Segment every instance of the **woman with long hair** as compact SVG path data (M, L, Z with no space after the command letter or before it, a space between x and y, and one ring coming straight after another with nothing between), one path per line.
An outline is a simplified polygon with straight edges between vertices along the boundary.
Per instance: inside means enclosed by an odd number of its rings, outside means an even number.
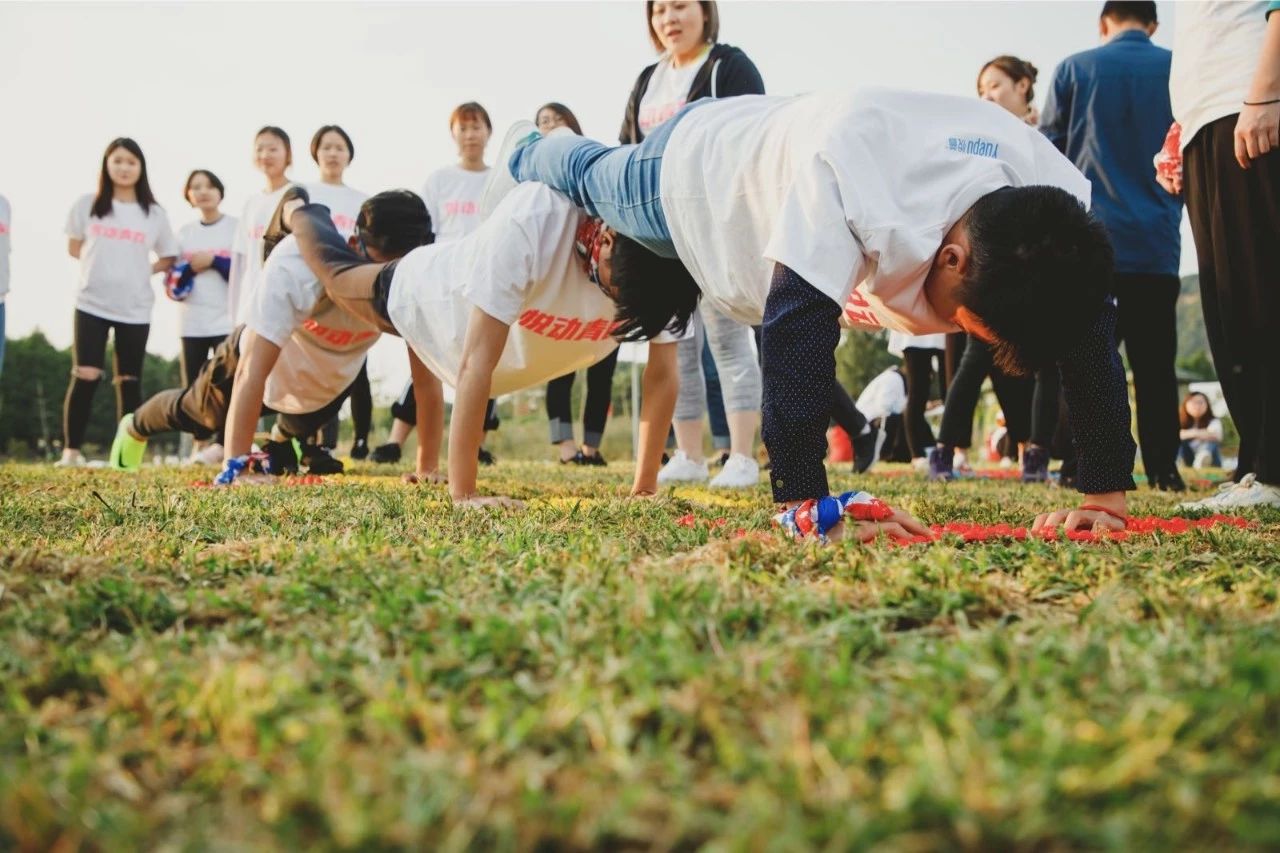
M744 488L758 484L759 467L754 456L755 438L760 424L761 374L750 327L738 323L705 305L695 318L695 334L679 345L680 391L674 421L677 451L660 473L659 482L706 481L710 475L702 444L703 415L709 410L701 354L706 340L718 370L730 437L729 457L710 485L719 487ZM640 73L628 102L620 138L623 144L637 143L677 113L686 103L703 98L721 98L747 94L765 94L760 72L742 50L718 42L720 18L716 2L685 2L681 0L649 0L645 4L649 40L660 57Z
M58 466L73 467L86 463L80 448L90 416L93 397L104 372L107 337L114 337L113 381L115 385L118 419L135 410L141 402L141 378L155 295L150 284L153 274L171 269L179 248L167 217L151 190L143 151L134 140L121 137L110 142L102 158L97 193L82 196L71 209L66 226L69 254L80 261L79 284L74 322L73 369L64 404L64 449Z

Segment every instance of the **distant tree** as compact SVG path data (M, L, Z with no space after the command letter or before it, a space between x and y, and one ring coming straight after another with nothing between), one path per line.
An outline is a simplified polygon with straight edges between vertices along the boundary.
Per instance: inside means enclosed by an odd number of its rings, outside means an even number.
M843 386L855 399L872 380L887 368L897 363L898 359L887 351L887 332L872 333L854 330L844 333L842 341L836 351L837 378Z

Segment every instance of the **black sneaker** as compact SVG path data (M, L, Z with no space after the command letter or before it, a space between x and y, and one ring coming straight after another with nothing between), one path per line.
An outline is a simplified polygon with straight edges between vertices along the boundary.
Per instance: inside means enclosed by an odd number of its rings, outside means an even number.
M292 441L279 441L269 440L261 447L268 457L262 465L262 472L276 476L281 476L297 473L299 468L298 457Z
M858 473L863 473L868 470L875 460L875 452L879 430L874 427L870 427L867 432L852 439L851 443L854 457L853 462L853 472Z
M402 455L402 446L394 442L388 442L373 449L369 459L374 463L393 464L400 462Z
M1176 469L1157 477L1152 482L1152 486L1160 491L1171 492L1182 492L1186 491L1187 486Z
M495 464L496 460L492 453L482 447L478 452L478 460L481 465L490 466Z
M608 465L598 450L589 455L580 450L575 454L574 463L580 465L600 467Z
M1021 476L1021 481L1025 483L1037 483L1046 482L1049 478L1049 468L1050 454L1048 449L1034 445L1029 445L1024 449Z
M303 461L306 465L309 474L318 475L325 475L342 474L345 468L344 464L339 460L335 458L326 450L320 447L303 448L306 455Z
M366 439L357 439L353 444L350 453L350 457L355 460L361 461L367 458L371 454Z

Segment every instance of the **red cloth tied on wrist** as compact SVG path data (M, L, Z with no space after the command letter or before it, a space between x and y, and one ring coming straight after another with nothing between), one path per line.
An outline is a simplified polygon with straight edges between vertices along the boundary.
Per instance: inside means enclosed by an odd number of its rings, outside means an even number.
M865 501L851 502L845 507L845 514L857 521L866 521L879 522L889 520L894 514L894 510L883 501L877 498L871 498Z

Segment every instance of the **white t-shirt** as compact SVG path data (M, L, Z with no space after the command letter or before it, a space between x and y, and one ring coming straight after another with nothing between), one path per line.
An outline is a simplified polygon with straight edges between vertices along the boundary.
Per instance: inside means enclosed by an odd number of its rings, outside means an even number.
M884 419L891 415L900 414L904 411L907 400L906 380L902 373L890 367L878 375L868 384L856 401L856 408L869 420Z
M698 59L678 69L672 69L669 55L664 54L648 81L637 111L637 122L642 133L647 136L651 130L663 124L685 105L694 79L709 57L711 45L707 45Z
M243 323L262 274L263 235L281 198L291 183L287 183L278 190L256 192L245 204L233 245L233 270L229 292L229 300L233 325ZM243 260L243 270L239 270L239 259Z
M703 103L683 115L668 141L660 179L662 205L677 253L701 288L704 299L735 320L752 325L761 323L774 262L784 264L844 308L846 325L896 329L913 334L957 331L931 308L923 292L924 278L947 230L982 196L1006 186L1046 184L1062 187L1088 204L1091 184L1042 134L999 106L973 98L880 89L783 97L746 95Z
M0 303L3 303L10 287L10 277L9 260L11 245L11 208L9 202L4 196L0 195Z
M78 309L103 319L124 323L143 324L150 322L155 295L151 285L153 252L157 258L177 257L178 245L165 211L154 203L145 214L139 204L113 201L111 213L101 219L90 216L94 195L85 195L74 204L69 214L65 232L68 237L83 241L80 254Z
M317 411L334 400L355 380L369 350L381 335L378 329L340 309L330 301L303 259L293 236L288 236L278 244L265 265L262 282L247 313L246 324L248 328L281 348L279 358L267 379L263 402L278 413L300 414Z
M1237 0L1211 0L1211 2L1181 2L1177 4L1173 57L1170 75L1170 95L1174 117L1181 125L1181 144L1184 148L1204 126L1218 119L1240 112L1260 59L1266 28L1266 2L1241 2Z
M895 330L890 330L887 345L887 351L896 356L901 357L905 349L911 348L918 349L945 349L946 343L946 334L909 335Z
M344 240L348 238L355 232L356 220L363 202L369 197L368 193L343 185L335 185L319 182L306 185L311 202L329 207L333 224Z
M468 171L454 164L435 171L427 179L423 187L422 196L430 216L436 243L444 243L458 239L473 232L481 224L480 203L489 171L488 167L481 171Z
M573 245L582 213L566 198L542 184L528 183L515 187L474 233L454 243L429 245L410 252L396 266L388 302L389 316L399 332L433 373L455 388L468 324L473 306L511 327L507 343L492 376L491 397L534 386L598 362L618 345L609 334L615 326L613 303L589 279ZM659 341L674 340L665 334Z
M178 303L180 337L203 337L224 336L230 333L232 326L228 298L228 281L215 269L211 267L195 276L192 290L186 299ZM211 251L216 257L230 258L237 225L236 218L224 215L211 225L198 220L185 224L178 232L180 259L189 262L194 254Z

